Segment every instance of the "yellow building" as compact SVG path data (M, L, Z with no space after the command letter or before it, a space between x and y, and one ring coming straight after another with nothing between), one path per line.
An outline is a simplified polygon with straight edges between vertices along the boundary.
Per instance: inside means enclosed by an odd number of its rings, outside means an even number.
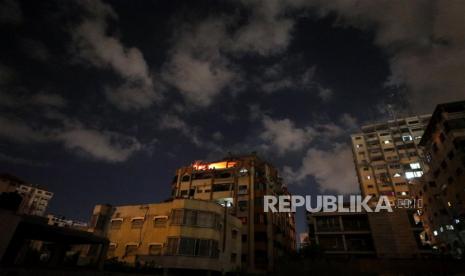
M249 272L272 271L276 261L283 256L287 256L296 250L295 221L294 213L264 213L263 208L263 201L264 195L278 195L289 194L286 188L283 184L276 168L255 155L255 154L243 156L230 156L218 161L209 163L197 161L190 165L178 169L171 186L173 198L191 198L217 202L230 207L231 213L242 221L243 226L241 234L242 252L239 257L242 261L242 267Z
M431 115L422 115L387 121L387 122L368 125L361 127L363 132L351 135L352 148L355 165L361 191L363 196L372 195L377 202L377 197L382 195L388 196L392 204L395 204L395 200L401 198L411 198L411 190L409 186L416 179L422 176L425 167L422 150L418 145Z
M110 246L107 255L108 259L114 258L120 261L130 264L137 263L163 269L177 269L227 272L240 270L241 236L242 225L240 220L228 214L228 207L209 201L186 199L176 199L171 201L154 204L118 206L113 207L109 205L97 205L94 210L91 222L91 231L109 238Z

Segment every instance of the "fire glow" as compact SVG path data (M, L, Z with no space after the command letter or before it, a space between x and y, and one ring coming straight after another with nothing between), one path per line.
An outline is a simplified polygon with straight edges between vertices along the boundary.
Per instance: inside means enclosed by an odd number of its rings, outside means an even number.
M220 162L210 163L205 163L197 162L192 165L195 170L211 170L224 169L231 168L236 166L237 162L229 161L224 161Z

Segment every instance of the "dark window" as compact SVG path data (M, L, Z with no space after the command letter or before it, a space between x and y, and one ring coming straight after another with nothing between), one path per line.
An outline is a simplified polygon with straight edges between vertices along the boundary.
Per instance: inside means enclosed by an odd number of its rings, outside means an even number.
M178 251L180 255L194 255L195 249L195 244L196 240L192 238L181 238L180 240L179 247L179 251Z
M450 130L459 129L465 129L465 119L463 118L458 118L456 119L449 120L445 122L444 121L444 126L446 133L450 132Z
M462 167L461 169L460 167L456 169L456 175L459 176L463 174L463 172Z
M136 255L138 247L137 245L126 245L125 252L125 256L132 256Z
M121 220L112 220L111 223L111 227L109 228L114 229L120 229L123 221Z
M447 164L444 159L441 163L441 167L444 169L448 168L447 167Z
M244 234L242 236L242 242L247 242L247 236L248 235Z
M157 256L161 255L162 251L162 245L160 244L153 244L149 246L149 255L153 255Z
M191 210L184 210L184 225L193 226L197 225L197 211Z
M241 211L243 211L247 208L248 202L243 200L244 201L238 201L238 206Z
M444 134L442 133L441 132L439 137L442 143L444 142L446 138Z
M193 175L193 179L207 179L212 178L212 174L211 173L207 173L201 172L202 173L197 173Z
M211 240L202 240L204 239L197 241L196 251L196 255L206 257L208 257L210 254Z
M144 223L144 219L142 219L136 218L138 219L133 219L131 222L131 228L134 229L138 229L142 228Z
M229 172L224 172L222 173L221 173L216 177L221 178L229 178L233 175Z
M216 258L218 258L219 254L218 243L218 241L212 240L211 255L211 257Z
M447 157L450 159L448 160L452 160L454 157L454 153L452 149L450 152L449 150L449 154L448 152Z
M177 250L179 239L180 238L177 238L169 237L167 241L167 245L165 253L167 255L175 255L177 254Z
M268 239L268 234L267 236L266 232L255 232L255 241L267 241Z
M229 191L231 186L230 182L225 184L214 184L212 188L213 190L213 192L225 191Z
M183 224L184 210L182 209L177 209L172 211L171 222L171 224L175 225L179 225Z
M154 227L165 227L167 220L167 218L165 217L155 217L153 223Z
M190 181L190 176L188 175L184 175L182 178L182 182L186 182Z

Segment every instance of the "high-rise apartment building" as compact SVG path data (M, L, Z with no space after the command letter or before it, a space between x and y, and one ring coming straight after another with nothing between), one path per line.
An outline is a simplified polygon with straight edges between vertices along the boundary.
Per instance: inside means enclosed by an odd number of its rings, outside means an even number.
M426 162L429 168L419 182L417 196L423 199L422 219L426 232L431 239L433 244L446 247L451 251L455 249L465 247L465 101L437 105L435 110L422 138L420 144L424 150Z
M351 135L352 148L356 171L358 178L362 195L369 195L373 196L375 201L381 195L388 196L393 205L397 198L410 198L410 186L413 180L422 176L425 166L422 160L423 154L418 145L431 115L423 115L391 120L386 122L367 125L363 126L360 133Z
M254 154L244 156L231 156L218 161L209 163L201 162L195 162L191 165L179 168L172 183L172 198L188 198L215 201L226 206L231 213L242 221L242 252L241 256L242 266L250 272L272 270L275 262L282 256L295 251L296 244L295 237L295 219L293 213L265 213L263 209L263 195L280 195L289 194L282 182L275 167L259 158Z
M54 194L36 185L31 184L24 181L15 176L8 174L0 174L0 192L16 192L21 195L22 201L18 211L20 213L40 216L44 216L47 207L49 202Z

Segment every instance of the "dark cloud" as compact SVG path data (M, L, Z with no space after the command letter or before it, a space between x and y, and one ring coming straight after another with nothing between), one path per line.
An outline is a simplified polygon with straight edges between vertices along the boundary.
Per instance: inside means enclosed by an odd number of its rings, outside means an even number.
M14 157L6 154L0 153L0 160L1 162L5 162L11 164L23 165L35 167L45 167L49 166L49 163L44 162L40 162L32 160L22 158L18 157Z
M336 12L340 17L340 23L375 31L375 43L384 49L390 58L391 76L387 78L386 86L407 87L407 100L416 112L430 112L437 103L463 99L465 88L463 77L465 73L465 31L464 27L465 23L465 1L424 1L420 0L410 1L391 1L347 0L325 1L315 0L301 3L308 7L316 7L320 12L321 16L325 16L330 12Z
M144 1L137 4L121 1L75 1L67 5L51 0L26 2L3 1L0 15L1 27L11 39L0 45L0 161L12 170L48 182L54 182L56 191L71 197L70 187L77 187L76 198L89 198L88 206L102 200L115 203L163 200L175 168L199 159L219 159L227 152L242 153L257 151L280 168L292 192L301 193L335 192L347 193L358 192L348 137L366 122L389 118L387 103L395 110L413 112L431 112L434 104L463 97L464 53L463 3L440 1L373 1L363 0L307 1L295 0L229 1L216 4L209 1ZM70 213L76 211L66 203L59 205ZM67 178L65 189L59 182ZM48 176L63 174L61 179Z
M109 162L119 162L126 161L132 154L145 148L136 138L116 132L104 130L100 130L84 127L82 124L74 122L71 126L67 121L62 128L52 128L32 126L21 120L2 117L0 117L0 138L6 139L15 143L41 144L48 143L62 143L64 147L73 151L81 155L83 154L94 159Z
M117 37L107 35L107 18L113 19L117 19L117 15L110 5L104 3L99 1L91 1L84 4L86 8L90 10L92 15L84 20L73 32L75 50L77 55L84 60L98 67L111 69L121 77L125 82L121 86L115 87L106 87L105 93L111 103L123 110L139 109L148 107L161 98L161 93L154 88L161 88L155 85L149 67L140 50L135 47L126 48Z
M20 24L23 20L23 16L19 1L11 0L3 0L1 1L0 2L0 23L7 24Z

